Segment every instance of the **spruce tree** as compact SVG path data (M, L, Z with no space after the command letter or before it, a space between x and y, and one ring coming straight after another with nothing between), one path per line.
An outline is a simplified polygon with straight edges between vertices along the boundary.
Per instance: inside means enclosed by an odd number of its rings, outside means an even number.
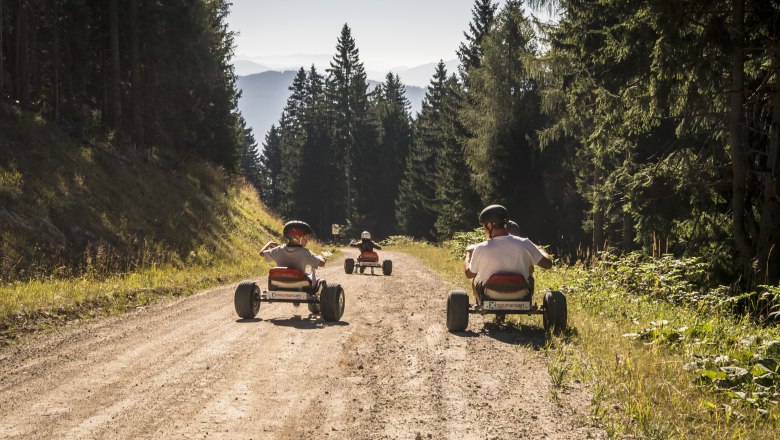
M395 217L395 201L398 197L399 187L412 140L411 118L409 112L410 104L405 95L405 87L401 82L399 77L391 72L386 75L385 82L378 87L374 108L378 124L378 146L376 156L381 168L379 174L373 177L371 183L375 188L374 202L373 206L377 220L374 232L377 237L384 237L397 232Z
M263 186L261 194L263 202L271 209L275 211L278 210L282 195L280 187L282 164L281 137L279 130L274 123L271 127L265 137L263 144L263 150L260 159Z
M255 139L251 128L247 127L244 119L241 116L239 119L243 134L242 140L243 140L239 156L239 161L238 168L242 176L262 194L263 186L262 165L259 154L257 150L257 143Z
M399 189L399 194L396 203L396 219L401 232L419 238L433 239L435 235L434 228L436 217L436 182L435 178L437 154L442 147L443 139L441 131L441 114L447 77L445 65L440 61L428 87L418 118L414 121L414 141L407 157L404 173Z
M436 237L440 240L450 238L455 232L468 230L476 226L475 215L480 209L480 201L470 179L470 171L465 161L464 143L466 136L466 131L460 120L460 113L464 105L463 86L453 74L444 83L444 92L440 113L440 130L442 142L436 157L435 168L436 219L434 225Z
M476 0L472 10L472 20L469 24L469 32L464 32L465 42L460 43L457 53L460 62L459 69L461 77L466 82L469 70L479 68L481 64L482 52L482 40L488 32L494 20L495 12L499 6L490 0Z
M339 223L347 221L356 226L365 223L365 211L371 203L367 193L367 186L359 185L358 181L365 183L376 171L372 163L376 139L376 132L370 121L368 103L366 74L363 65L359 59L359 52L349 26L345 24L337 41L336 53L331 61L325 88L330 110L334 156L341 161L337 164L340 177L330 181L341 195L340 201L334 201L335 204L342 204L343 214L339 219Z
M470 84L463 114L463 122L471 136L466 141L467 159L477 191L485 204L500 203L505 205L524 231L540 240L552 240L548 224L543 182L543 171L540 166L539 152L534 143L536 133L542 126L543 121L539 104L540 99L536 81L529 72L529 64L534 62L536 54L533 31L518 1L509 1L497 17L494 26L483 42L483 56L481 67L470 72ZM533 215L520 215L529 212Z
M307 78L306 71L301 67L298 71L289 89L291 93L287 100L280 123L281 150L282 166L279 182L281 197L279 205L279 213L288 218L304 218L305 204L299 202L304 186L302 181L304 165L304 152L305 134L301 117L303 113L306 97L306 84Z

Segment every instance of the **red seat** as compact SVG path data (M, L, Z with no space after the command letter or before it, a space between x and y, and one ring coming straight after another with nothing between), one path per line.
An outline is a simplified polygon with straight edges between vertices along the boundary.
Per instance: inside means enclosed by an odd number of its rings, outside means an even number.
M269 287L288 288L292 288L311 287L311 279L304 273L294 268L282 267L275 267L270 269L268 278L269 282Z
M500 292L513 292L526 289L528 288L528 284L524 276L519 274L493 274L485 283L485 288Z
M360 256L358 257L358 261L373 262L378 262L379 260L378 254L376 252L370 251L372 252L361 252Z

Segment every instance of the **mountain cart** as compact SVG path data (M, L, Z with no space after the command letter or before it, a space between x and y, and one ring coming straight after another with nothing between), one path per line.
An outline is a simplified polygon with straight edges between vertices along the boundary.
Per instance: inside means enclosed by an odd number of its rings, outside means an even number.
M469 295L463 291L452 291L448 293L446 324L448 330L452 332L464 331L468 325L469 314L479 314L508 315L513 314L542 315L544 330L559 333L567 327L567 312L566 297L562 292L546 290L541 308L532 302L533 290L533 277L529 277L530 283L520 274L494 274L484 284L483 288L478 290L481 304L469 305Z
M342 287L338 284L327 285L326 281L316 277L316 271L312 271L311 277L296 269L284 267L274 267L269 272L267 289L261 290L257 283L253 281L244 281L239 284L235 292L234 302L237 315L244 319L250 319L257 316L261 302L274 303L293 303L294 305L307 304L309 312L314 315L320 315L325 322L334 322L339 321L343 314L345 306L345 296Z
M345 259L344 265L345 273L352 274L357 268L360 274L363 274L366 268L370 268L371 274L374 275L374 268L381 268L383 275L388 276L392 273L392 260L384 260L380 265L378 254L372 251L370 252L361 252L357 259L349 258Z

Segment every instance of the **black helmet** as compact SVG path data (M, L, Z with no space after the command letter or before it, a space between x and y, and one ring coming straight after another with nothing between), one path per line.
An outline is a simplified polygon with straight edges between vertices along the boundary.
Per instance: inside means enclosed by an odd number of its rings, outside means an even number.
M480 224L485 225L489 223L499 227L504 227L508 219L508 214L506 208L501 205L490 205L482 210L479 216L479 220Z
M515 222L511 220L507 221L507 229L509 234L517 236L520 236L521 232L519 225Z
M284 237L290 240L299 240L305 236L314 233L310 226L306 223L301 221L294 220L288 222L284 225L283 232Z

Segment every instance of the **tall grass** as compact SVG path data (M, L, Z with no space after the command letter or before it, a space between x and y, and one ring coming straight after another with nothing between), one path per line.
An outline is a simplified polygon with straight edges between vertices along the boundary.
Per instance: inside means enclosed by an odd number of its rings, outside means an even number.
M696 291L685 277L672 280L679 272L662 270L664 265L682 270L679 263L661 261L653 268L632 262L619 269L613 264L588 269L581 267L556 267L551 271L537 270L535 274L537 292L547 288L567 293L570 329L559 337L551 336L548 346L550 375L554 394L573 380L581 380L589 386L592 394L591 413L612 438L634 437L656 439L681 438L732 438L737 439L780 438L779 382L780 346L780 331L777 327L758 324L749 316L735 316L733 307L728 307L719 291L709 295ZM469 285L462 273L461 244L475 236L438 246L397 240L396 249L410 254L465 289ZM653 294L624 280L633 278L622 272L633 268L651 291L667 285ZM542 326L538 317L514 316L509 322L516 325ZM695 273L695 261L685 267ZM693 297L693 301L679 299Z

